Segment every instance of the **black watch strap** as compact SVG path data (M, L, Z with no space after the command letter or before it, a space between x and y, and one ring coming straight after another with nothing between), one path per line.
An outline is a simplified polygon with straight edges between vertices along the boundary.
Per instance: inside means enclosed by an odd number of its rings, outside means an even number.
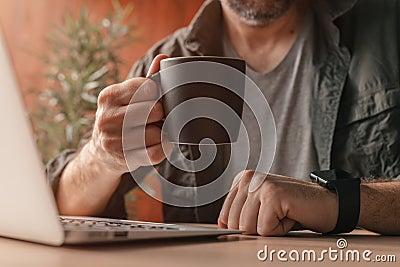
M335 228L331 231L324 234L331 234L346 233L350 232L355 229L358 223L359 218L360 206L360 179L354 178L356 179L337 180L334 184L335 189L338 199L339 204L338 217L337 222Z
M330 170L331 171L313 172L310 175L312 179L320 184L330 190L335 190L337 195L339 207L338 212L338 217L337 222L335 228L331 231L323 234L331 234L346 233L350 232L355 229L358 223L360 210L360 178L350 178L350 174L346 172L342 171ZM325 172L333 172L335 175L327 174L331 177L333 176L337 179L323 179L324 175L320 175Z

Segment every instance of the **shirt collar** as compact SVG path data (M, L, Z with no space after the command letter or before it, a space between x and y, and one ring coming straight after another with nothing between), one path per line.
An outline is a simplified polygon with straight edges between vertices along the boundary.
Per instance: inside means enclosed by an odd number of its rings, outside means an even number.
M219 0L207 0L202 6L194 17L188 27L188 32L185 41L186 48L200 55L215 55L220 56L223 54L222 39L222 32L223 26L221 4ZM357 2L357 0L312 0L312 7L316 15L320 20L332 22L349 11Z
M332 21L334 21L335 20L349 11L358 1L356 0L337 0L333 1L329 0L321 1L316 0L318 1L312 1L314 9L318 13L322 15L329 15L326 17ZM318 12L319 10L324 12Z
M218 56L222 55L222 31L223 25L221 5L218 0L207 0L202 6L195 16L192 21L188 27L188 32L187 36L185 40L185 44L188 49L200 55L214 55Z

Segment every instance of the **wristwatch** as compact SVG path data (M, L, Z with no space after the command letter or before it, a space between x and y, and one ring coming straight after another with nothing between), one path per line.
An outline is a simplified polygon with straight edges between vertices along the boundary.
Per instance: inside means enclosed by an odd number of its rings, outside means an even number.
M331 231L323 234L334 234L351 232L357 226L360 210L360 178L353 178L350 173L340 170L334 170L318 171L311 172L310 177L312 181L331 191L336 191L339 204L339 209L337 222L335 228Z

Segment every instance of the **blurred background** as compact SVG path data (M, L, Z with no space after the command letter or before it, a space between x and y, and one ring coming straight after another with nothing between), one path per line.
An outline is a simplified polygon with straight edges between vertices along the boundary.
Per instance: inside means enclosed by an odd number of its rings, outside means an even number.
M96 105L96 99L98 92L109 84L121 81L125 78L134 62L144 55L153 44L182 27L188 25L204 0L55 0L0 0L0 24L21 92L31 117L39 149L45 162L64 149L76 147L77 143L84 133L90 130ZM162 221L162 213L161 204L144 194L141 190L135 189L125 196L127 212L130 219L157 221Z

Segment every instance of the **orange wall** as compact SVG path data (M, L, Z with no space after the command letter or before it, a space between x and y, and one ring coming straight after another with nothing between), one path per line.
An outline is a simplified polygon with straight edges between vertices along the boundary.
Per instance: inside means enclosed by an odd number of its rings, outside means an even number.
M18 80L22 91L32 88L39 89L46 85L42 74L44 70L42 63L38 60L37 55L45 53L47 46L45 38L51 27L51 23L62 23L64 15L68 12L76 14L81 4L88 8L90 17L97 18L105 16L112 8L112 0L107 0L0 0L0 20L16 71ZM123 58L127 66L122 69L123 77L127 73L131 65L146 52L149 47L157 41L179 28L188 24L204 0L119 0L123 6L130 2L134 5L133 15L137 17L142 40L133 44L132 46L122 50Z

